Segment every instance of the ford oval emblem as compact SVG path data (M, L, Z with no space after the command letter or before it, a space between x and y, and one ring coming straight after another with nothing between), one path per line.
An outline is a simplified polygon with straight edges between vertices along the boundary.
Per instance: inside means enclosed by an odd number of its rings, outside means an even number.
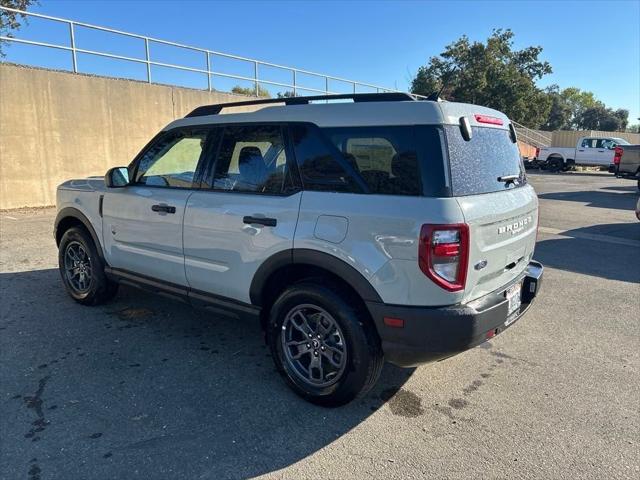
M487 260L482 260L475 264L474 267L475 270L480 270L486 267L487 265Z

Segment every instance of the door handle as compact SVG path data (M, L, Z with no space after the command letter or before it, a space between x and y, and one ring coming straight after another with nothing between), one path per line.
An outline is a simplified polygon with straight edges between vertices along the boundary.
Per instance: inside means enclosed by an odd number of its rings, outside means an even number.
M248 224L258 224L271 227L275 227L277 224L277 219L273 218L258 217L250 216L243 216L243 223Z
M599 153L604 153L604 150L598 150Z
M162 213L166 213L175 214L176 212L176 207L163 204L155 204L157 205L152 205L151 210L155 212Z
M580 149L577 151L581 152L584 152L584 149Z

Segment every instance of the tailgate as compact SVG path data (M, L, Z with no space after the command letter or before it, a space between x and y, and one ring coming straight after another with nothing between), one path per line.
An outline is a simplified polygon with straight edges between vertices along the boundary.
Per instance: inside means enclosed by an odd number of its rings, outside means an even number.
M622 154L619 165L619 171L625 173L630 173L632 174L638 172L640 169L640 145L633 145L631 146L625 145L622 146Z
M473 136L468 140L461 135L461 129L451 126L445 127L449 156L453 196L456 198L469 229L469 257L463 301L468 301L505 287L524 271L533 254L536 238L538 196L528 183L517 145L504 124L501 128L473 127Z
M535 248L538 214L538 203L536 194L531 186L528 185L504 191L460 197L458 201L470 232L469 259L464 301L469 301L506 286L523 272L532 256Z

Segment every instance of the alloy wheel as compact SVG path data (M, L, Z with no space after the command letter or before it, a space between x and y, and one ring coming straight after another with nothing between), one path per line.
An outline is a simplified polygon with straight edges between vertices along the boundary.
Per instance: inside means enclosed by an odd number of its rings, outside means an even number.
M92 275L92 267L90 258L86 248L80 243L76 241L72 241L67 246L65 250L64 259L65 276L69 284L77 293L82 294L87 293L91 287Z
M341 377L345 369L347 361L347 351L343 333L335 319L325 310L318 306L310 304L303 304L292 308L286 316L282 326L281 337L281 345L288 368L301 380L314 387L327 387L337 382Z

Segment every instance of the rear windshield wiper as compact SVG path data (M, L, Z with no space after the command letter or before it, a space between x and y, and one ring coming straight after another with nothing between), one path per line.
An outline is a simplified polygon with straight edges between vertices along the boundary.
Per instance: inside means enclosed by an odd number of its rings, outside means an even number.
M517 174L513 174L515 175L506 175L498 177L497 179L499 182L503 182L507 184L513 183L519 180L521 175Z

